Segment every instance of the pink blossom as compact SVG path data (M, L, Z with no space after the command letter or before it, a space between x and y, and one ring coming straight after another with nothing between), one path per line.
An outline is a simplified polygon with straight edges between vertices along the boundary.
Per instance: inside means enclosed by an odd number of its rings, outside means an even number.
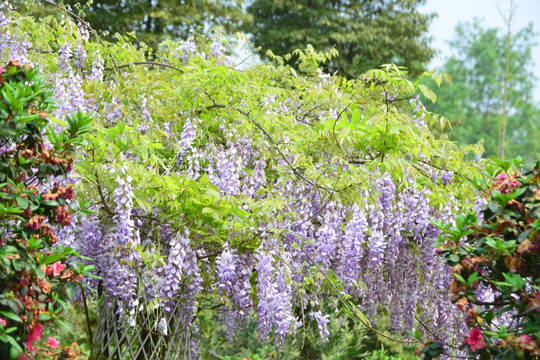
M52 348L54 348L58 347L59 343L54 337L48 337L47 341L47 345Z
M62 263L59 261L58 261L48 266L46 272L47 275L50 276L56 277L60 275L61 271L65 269L66 265Z
M34 347L32 343L32 342L37 341L41 338L43 334L42 335L43 326L39 323L32 329L31 329L25 341L24 342L30 351L34 351Z
M531 343L532 339L529 335L525 334L523 335L521 335L520 338L523 343L527 344L527 345Z
M3 324L4 327L7 326L7 321L5 319L1 319L0 317L0 326L2 326Z
M485 348L485 344L484 339L483 340L481 329L478 327L474 327L471 331L468 338L463 342L467 344L468 344L470 348L474 351L476 351Z

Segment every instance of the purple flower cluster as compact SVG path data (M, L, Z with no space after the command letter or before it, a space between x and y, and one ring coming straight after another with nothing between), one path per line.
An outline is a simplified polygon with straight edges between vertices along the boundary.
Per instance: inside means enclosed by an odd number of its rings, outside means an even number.
M213 153L209 153L207 158L210 163L206 170L209 178L219 189L222 195L239 195L241 187L240 178L241 158L237 156L237 152L236 148L232 147L228 149L220 149Z
M218 257L216 261L216 272L217 276L216 289L217 293L221 295L223 299L230 302L230 309L232 312L229 320L232 320L232 326L236 325L235 318L241 319L246 315L248 310L252 304L251 295L251 287L250 280L253 270L253 259L251 255L246 253L239 255L225 247L223 251Z
M185 122L183 128L179 144L180 149L177 155L177 162L182 163L187 153L191 148L193 142L196 136L196 128L191 119L188 117Z
M70 42L67 42L59 48L59 67L62 72L66 72L71 70L70 60L71 60L72 55L72 51Z
M422 103L419 97L419 96L416 97L410 100L410 103L415 106L414 107L413 111L415 124L418 128L425 128L426 126L424 119L427 111L425 107Z
M293 333L298 324L297 319L292 315L291 288L287 283L286 274L283 268L275 268L273 256L273 252L266 253L261 247L257 252L255 256L257 261L255 268L257 271L257 290L258 302L257 309L259 334L263 339L267 338L274 325L278 343L281 343L286 335Z
M187 61L189 57L190 53L192 55L196 54L197 50L197 47L195 43L194 39L191 35L187 40L182 43L183 47L184 54L183 57L185 61Z
M94 60L92 64L92 68L91 73L88 77L89 80L103 81L104 62L103 59L98 51Z
M168 260L162 271L163 277L160 282L161 294L164 299L174 299L178 296L183 275L183 271L184 261L187 255L186 249L183 245L187 242L182 239L173 238L170 243L170 247L169 251ZM167 311L171 311L170 306L166 305L164 309ZM187 234L183 236L189 235Z
M317 324L319 330L320 340L324 342L328 341L328 335L330 334L328 330L329 316L328 314L324 315L323 316L320 310L315 312L310 312L310 316L314 319L316 320Z
M13 9L12 4L8 1L0 3L0 57L3 61L16 60L23 64L30 64L27 55L28 49L30 48L31 44L23 39L17 34L13 34L10 28L11 20L10 14Z
M87 58L87 54L84 48L81 43L78 43L78 44L75 51L74 58L74 63L76 68L78 69L82 69L84 64L85 59Z

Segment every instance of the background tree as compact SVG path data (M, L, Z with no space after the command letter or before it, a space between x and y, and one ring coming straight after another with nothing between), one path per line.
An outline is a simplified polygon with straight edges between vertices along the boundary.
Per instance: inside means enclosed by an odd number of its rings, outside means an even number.
M110 0L64 0L63 3L70 6L76 12L82 11L86 20L100 33L108 32L107 39L111 40L115 33L125 34L129 32L134 32L139 40L154 48L163 40L169 39L188 38L190 30L199 27L216 25L221 26L227 31L234 31L243 22L247 20L247 16L242 9L243 0L187 0L183 1L171 0L128 0L124 1ZM42 15L58 10L49 6L34 4L31 8L32 12ZM22 0L14 0L21 5L32 5L34 1Z
M455 140L462 143L471 144L483 141L486 156L498 154L500 138L500 124L504 111L504 90L505 74L508 73L505 149L505 155L509 158L518 154L531 158L540 147L540 111L532 96L535 78L531 70L532 59L531 50L535 34L531 24L510 36L510 47L507 46L507 34L496 28L484 29L479 22L460 24L456 29L456 39L451 44L457 54L448 59L443 67L443 71L452 74L453 85L444 84L437 90L438 100L436 104L427 104L429 109L449 117L454 124L462 124L454 127ZM506 58L508 48L508 63Z
M334 0L315 1L309 0L290 1L286 0L255 0L248 8L248 13L253 16L253 21L243 27L244 31L253 34L253 40L256 46L261 46L264 52L271 49L275 54L283 55L310 44L317 50L324 50L333 46L339 51L340 57L329 65L329 71L339 70L340 75L353 77L371 68L378 67L382 64L393 63L406 66L414 74L418 74L435 53L429 46L429 38L425 36L433 14L425 15L418 12L418 7L426 1L422 0L350 1Z

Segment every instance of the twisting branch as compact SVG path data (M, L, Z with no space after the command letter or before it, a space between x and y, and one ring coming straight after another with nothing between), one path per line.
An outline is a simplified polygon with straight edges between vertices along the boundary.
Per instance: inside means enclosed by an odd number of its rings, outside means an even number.
M156 66L173 69L179 72L184 73L185 72L181 69L166 63L153 62L147 61L142 61L137 62L133 62L128 64L120 65L119 65L114 68L104 68L104 71L111 71L116 69L129 68L133 65L141 65Z
M429 166L435 168L439 170L448 171L448 170L441 167L433 164L429 162L418 159L418 162ZM463 178L472 184L474 183L470 178L457 171L453 171L454 173Z
M100 198L101 202L104 208L108 215L109 215L112 217L116 215L116 214L109 206L107 202L103 193L101 185L99 181L97 174L96 175L96 184L95 182Z
M90 319L87 301L84 289L84 286L80 283L79 286L83 300L83 305L84 307L86 320L87 330L89 338L89 343L93 345L93 336L91 327L90 323Z

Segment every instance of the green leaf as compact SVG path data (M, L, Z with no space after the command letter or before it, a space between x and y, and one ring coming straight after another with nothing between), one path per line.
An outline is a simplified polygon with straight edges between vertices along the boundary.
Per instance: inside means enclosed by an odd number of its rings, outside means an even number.
M454 276L461 282L466 285L467 283L467 281L460 275L456 273L453 273Z
M418 84L418 87L422 94L423 95L432 102L435 103L437 99L437 97L433 91L428 87L424 85L420 84Z
M38 278L43 279L46 275L46 273L40 269L36 267L35 272L38 277Z
M69 299L74 299L77 293L78 289L77 285L71 282L66 282L64 285L65 291L66 289L66 294L67 294Z
M4 317L14 321L22 323L22 319L17 315L11 312L4 311L0 311L0 315L3 315Z
M62 253L56 253L46 256L41 262L41 264L45 264L45 265L54 263L55 262L64 256Z
M15 360L16 358L17 360L19 356L23 351L22 347L18 344L14 338L9 335L4 335L7 337L7 341L13 346L10 349L10 359Z
M478 271L476 271L470 275L467 280L466 285L469 286L472 284L480 277Z
M22 209L26 210L30 204L29 200L26 198L20 196L16 196L16 200L18 204Z

